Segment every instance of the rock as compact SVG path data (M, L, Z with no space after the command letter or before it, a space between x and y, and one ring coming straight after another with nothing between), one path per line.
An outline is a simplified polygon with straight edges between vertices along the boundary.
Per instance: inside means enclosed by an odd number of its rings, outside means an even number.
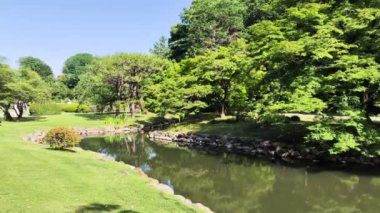
M167 193L174 195L172 194L174 194L174 190L170 187L164 184L158 184L156 187L161 191Z
M208 213L212 213L214 211L212 211L207 207L202 204L198 203L194 204L195 207L202 210L203 211Z

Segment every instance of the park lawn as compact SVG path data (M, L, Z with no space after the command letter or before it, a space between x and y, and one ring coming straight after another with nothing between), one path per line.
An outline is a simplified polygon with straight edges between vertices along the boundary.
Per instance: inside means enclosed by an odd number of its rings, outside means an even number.
M160 192L148 183L148 179L139 175L128 166L124 164L102 159L98 154L77 149L75 153L48 150L47 146L34 144L23 141L22 137L26 134L41 130L46 130L53 127L95 127L104 126L104 122L99 117L68 114L61 114L34 120L34 119L17 122L4 122L0 128L0 212L92 212L96 211L119 212L197 212L183 204L171 195Z

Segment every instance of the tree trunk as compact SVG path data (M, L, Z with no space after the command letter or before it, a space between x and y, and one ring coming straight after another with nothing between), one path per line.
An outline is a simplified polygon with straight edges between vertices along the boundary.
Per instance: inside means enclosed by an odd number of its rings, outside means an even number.
M9 121L13 121L13 119L9 111L10 107L10 105L6 106L1 106L0 108L3 112L5 120Z
M131 103L129 107L130 107L130 109L131 117L133 118L135 117L136 103L138 91L136 90L138 90L138 86L136 82L131 82L130 85L131 94L130 95L130 99Z
M221 110L220 114L221 118L224 118L226 114L225 104L223 103L221 103Z
M131 103L129 106L131 115L131 118L135 118L135 103Z
M24 113L24 108L25 104L22 102L18 102L16 105L17 109L15 109L18 119L22 118Z
M226 84L223 88L224 92L223 97L221 104L221 118L224 118L226 116L227 106L227 102L229 90L229 86L227 85Z
M116 117L120 115L120 106L118 102L116 105L115 115Z
M139 99L139 107L142 113L146 112L145 111L143 98L141 96Z
M236 115L236 122L240 122L242 118L241 112L239 110Z
M13 107L14 110L17 116L17 118L20 118L18 119L22 118L23 114L24 116L24 105L25 105L22 101L18 101Z
M363 94L362 99L362 105L365 115L366 118L368 122L372 124L373 122L370 116L369 105L370 101L368 88Z

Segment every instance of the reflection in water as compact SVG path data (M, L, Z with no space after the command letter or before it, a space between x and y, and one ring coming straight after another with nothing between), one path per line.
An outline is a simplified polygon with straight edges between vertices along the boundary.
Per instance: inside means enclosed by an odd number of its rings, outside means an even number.
M103 153L117 160L139 167L150 176L171 187L175 190L176 194L180 194L196 202L201 202L216 212L376 212L380 207L380 177L356 175L331 171L311 173L304 169L296 169L248 159L248 158L225 154L220 156L210 155L199 151L176 148L172 146L159 145L150 141L143 135L127 135L101 138L92 138L84 139L81 144L82 148Z

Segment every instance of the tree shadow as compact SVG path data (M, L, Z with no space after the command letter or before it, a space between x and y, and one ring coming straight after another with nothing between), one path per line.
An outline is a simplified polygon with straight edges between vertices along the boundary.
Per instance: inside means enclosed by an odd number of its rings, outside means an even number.
M82 213L99 212L106 212L117 211L119 213L138 213L137 211L129 210L124 210L116 211L121 208L121 206L119 205L112 204L108 204L92 203L92 204L81 206L74 212L78 213Z
M47 150L56 151L65 152L76 153L76 151L71 149L58 149L50 148L46 148Z
M88 120L94 121L99 120L103 120L108 117L111 116L115 116L115 113L76 113L75 116L82 117Z
M38 121L42 121L46 120L46 117L42 116L32 116L28 117L25 117L17 119L15 119L9 122L29 122Z

